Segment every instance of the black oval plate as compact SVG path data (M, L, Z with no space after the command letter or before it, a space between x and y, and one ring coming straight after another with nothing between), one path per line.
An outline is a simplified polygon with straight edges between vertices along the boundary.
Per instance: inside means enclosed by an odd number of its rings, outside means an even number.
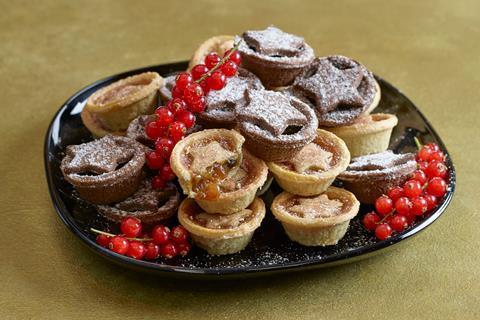
M436 210L418 221L407 230L384 241L377 241L371 233L365 231L360 222L362 215L373 208L362 205L360 212L352 221L346 236L336 246L324 247L303 247L289 240L284 233L280 224L269 213L246 249L237 254L217 257L207 255L202 249L194 248L187 257L164 261L151 262L135 260L115 253L97 245L93 234L87 230L91 227L116 229L97 213L95 209L77 197L72 187L64 180L59 168L65 146L72 144L77 144L91 140L91 135L81 122L80 113L88 96L100 88L125 77L147 71L155 71L163 75L187 69L187 61L143 68L108 77L84 88L71 97L59 110L52 121L46 135L44 150L46 176L52 201L56 211L65 225L91 249L114 262L139 270L163 274L203 277L211 278L216 275L231 276L261 275L284 271L300 270L308 268L330 266L354 261L385 249L410 237L433 223L445 210L452 198L455 186L455 172L449 155L443 143L433 128L413 103L398 90L383 79L377 78L382 90L382 97L379 105L375 111L396 114L400 122L393 132L390 148L396 152L415 152L416 148L413 137L418 136L422 142L436 142L447 156L447 165L450 171L449 190ZM268 207L272 199L280 190L274 183L271 188L263 197Z

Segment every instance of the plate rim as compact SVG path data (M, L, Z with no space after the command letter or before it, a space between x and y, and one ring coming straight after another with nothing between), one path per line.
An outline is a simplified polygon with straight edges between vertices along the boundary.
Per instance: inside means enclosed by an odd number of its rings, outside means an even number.
M134 74L161 68L181 69L187 66L188 61L175 62L155 65L129 70L100 79L80 89L64 102L54 115L46 132L43 149L44 157L44 168L50 197L55 211L65 226L84 244L98 254L123 266L140 269L143 271L170 274L218 276L277 273L275 272L302 270L308 268L332 266L343 261L347 262L357 258L367 257L377 252L382 251L412 237L425 229L438 219L445 211L452 199L456 188L456 173L451 156L442 140L434 128L418 107L400 90L379 76L374 75L378 80L408 101L413 107L427 127L430 133L438 143L441 149L448 155L446 163L450 171L450 187L441 205L427 218L413 227L386 240L376 242L351 251L347 251L324 258L316 258L305 262L293 262L277 264L266 266L244 267L191 268L138 260L116 253L100 246L86 235L83 230L78 227L57 191L49 165L50 151L54 125L60 118L66 110L70 103L89 90L100 85Z

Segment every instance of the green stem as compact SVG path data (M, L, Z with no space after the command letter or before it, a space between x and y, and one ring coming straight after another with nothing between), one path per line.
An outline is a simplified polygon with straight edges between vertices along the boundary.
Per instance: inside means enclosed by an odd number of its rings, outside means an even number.
M110 233L93 228L90 228L91 231L95 233L105 235L111 237L113 237L117 235ZM154 239L148 238L125 238L128 240L135 241L139 241L143 242L147 241L151 241Z
M204 80L209 77L212 73L220 68L224 62L228 60L233 53L237 50L242 40L241 40L235 44L228 54L221 59L220 62L211 69L200 78L197 80L195 81L198 83L202 82Z
M415 136L414 139L415 144L416 144L418 150L420 150L423 146L419 139Z

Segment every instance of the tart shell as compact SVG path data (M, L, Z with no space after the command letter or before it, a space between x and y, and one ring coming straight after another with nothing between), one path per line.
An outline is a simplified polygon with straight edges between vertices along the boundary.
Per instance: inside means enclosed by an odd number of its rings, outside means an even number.
M224 229L212 229L204 227L192 221L189 217L189 212L200 210L194 200L187 198L180 205L178 212L178 218L180 223L189 233L196 245L202 248L212 255L222 255L235 253L241 251L247 246L251 239L255 230L259 227L265 215L265 203L259 198L255 198L249 207L254 215L254 217L236 228Z
M215 52L222 56L225 52L233 47L234 43L234 37L230 35L218 35L220 36L215 36L208 39L199 46L194 53L190 61L188 70L199 64L203 64L206 56L211 52Z

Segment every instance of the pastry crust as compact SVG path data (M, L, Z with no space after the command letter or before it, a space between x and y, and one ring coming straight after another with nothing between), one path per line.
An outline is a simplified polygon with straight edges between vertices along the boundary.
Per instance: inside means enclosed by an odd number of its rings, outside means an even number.
M129 123L138 116L144 114L152 114L158 102L158 89L163 85L163 79L157 72L146 72L141 74L128 77L115 82L95 92L89 97L82 113L82 119L87 127L95 136L103 136L105 132L110 133L123 134L128 127Z
M336 215L324 217L310 218L306 218L297 216L288 211L288 202L294 198L301 199L306 199L291 194L287 192L283 192L276 197L271 206L272 213L282 224L286 233L290 239L306 246L318 246L335 245L345 234L348 228L350 220L358 214L360 204L352 193L343 189L330 186L324 194L330 199L337 200L342 202L341 213Z
M216 255L232 254L243 250L250 241L254 232L260 225L265 215L265 203L259 198L255 198L248 208L252 212L249 220L233 228L222 228L214 229L205 227L192 220L190 216L203 212L194 200L187 198L181 204L178 211L178 218L181 225L187 229L196 245L206 250L209 254ZM218 219L222 219L220 214ZM215 219L214 215L211 219Z
M222 56L225 52L233 47L234 43L234 37L230 35L218 35L220 36L215 36L208 39L199 46L195 51L190 61L188 70L191 70L195 65L200 64L204 64L204 60L207 55L211 52L215 52Z
M395 115L380 113L368 115L363 116L352 125L344 126L333 128L324 128L340 137L346 144L352 157L356 157L381 152L387 150L392 132L393 128L397 125L398 119Z
M313 174L301 173L287 169L279 163L271 162L266 163L279 185L285 190L293 194L304 196L308 196L317 195L325 191L331 184L338 175L346 169L350 161L350 154L344 142L339 138L333 134L325 130L317 129L317 136L312 143L316 143L321 146L323 144L327 143L333 147L334 157L337 159L335 164L327 170Z
M381 89L378 83L375 78L375 81L376 93L372 102L369 107L365 110L364 115L369 115L378 105L380 101L381 97Z

